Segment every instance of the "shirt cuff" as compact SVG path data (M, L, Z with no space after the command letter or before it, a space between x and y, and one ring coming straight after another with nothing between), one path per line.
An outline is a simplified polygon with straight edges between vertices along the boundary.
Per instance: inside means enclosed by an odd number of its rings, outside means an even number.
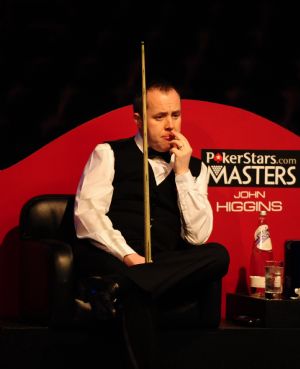
M124 257L127 255L132 254L137 252L130 247L131 246L125 245L121 247L118 250L118 252L116 256L122 261L123 261Z

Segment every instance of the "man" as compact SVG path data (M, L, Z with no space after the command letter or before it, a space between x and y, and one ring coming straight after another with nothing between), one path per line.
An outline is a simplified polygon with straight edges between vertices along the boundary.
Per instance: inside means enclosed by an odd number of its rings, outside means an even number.
M147 106L149 173L152 258L154 262L145 264L144 249L143 148L142 135L143 121L141 97L137 97L134 103L134 117L138 130L135 137L97 145L87 163L78 187L75 204L75 223L78 238L87 238L91 243L82 247L79 258L81 271L87 275L109 275L120 287L125 327L124 332L131 356L137 368L158 368L155 358L155 325L153 325L154 312L160 299L173 294L179 300L182 295L199 289L201 284L222 278L227 272L229 261L228 253L224 247L215 243L205 243L211 234L213 223L212 209L207 196L207 167L198 159L192 157L192 149L187 138L181 132L181 102L179 93L172 85L165 83L153 83L148 86L146 94Z

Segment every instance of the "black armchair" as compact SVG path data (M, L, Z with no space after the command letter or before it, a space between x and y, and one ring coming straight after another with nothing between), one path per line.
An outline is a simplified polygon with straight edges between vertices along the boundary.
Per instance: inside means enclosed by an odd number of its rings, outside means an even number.
M73 322L76 304L75 298L76 294L76 284L74 276L74 262L72 244L75 239L75 229L73 223L73 217L74 195L60 195L43 195L32 198L22 207L20 218L20 233L22 241L21 262L20 314L22 319L47 325L63 324Z
M31 199L23 206L20 217L20 233L22 241L21 268L21 280L20 313L21 319L46 325L59 326L72 324L92 319L92 315L87 306L81 298L81 282L76 274L73 249L76 242L82 242L76 238L73 220L74 195L52 194L37 196ZM221 310L221 279L207 286L202 292L200 300L182 302L179 306L162 307L160 316L162 325L191 326L198 326L208 328L217 328L220 322Z

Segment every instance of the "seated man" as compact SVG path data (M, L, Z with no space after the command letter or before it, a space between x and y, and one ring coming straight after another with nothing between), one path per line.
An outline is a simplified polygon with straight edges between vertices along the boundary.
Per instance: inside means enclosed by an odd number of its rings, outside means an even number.
M124 322L124 333L133 366L137 368L160 368L157 361L155 342L155 310L160 300L170 295L173 300L185 298L188 293L199 293L200 285L220 279L227 273L229 262L228 252L222 245L215 243L206 243L211 233L213 225L213 216L207 193L207 167L199 159L192 157L192 149L188 140L181 132L181 96L175 87L167 83L153 83L148 86L146 91L149 157L149 175L151 227L152 263L145 263L144 246L143 148L142 129L143 128L142 99L139 95L134 102L134 117L138 130L135 137L110 142L97 145L87 162L78 187L75 203L75 221L77 236L91 241L80 246L78 258L81 271L87 275L109 275L119 288Z

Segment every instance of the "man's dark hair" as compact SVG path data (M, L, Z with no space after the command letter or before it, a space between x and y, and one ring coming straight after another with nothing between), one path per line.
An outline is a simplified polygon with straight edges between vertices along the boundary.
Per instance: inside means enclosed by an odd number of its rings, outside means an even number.
M176 86L170 82L168 81L153 81L146 85L146 92L152 90L157 89L163 92L167 92L171 90L175 90L178 94L180 97L180 92ZM135 96L133 102L133 107L134 113L138 113L142 118L143 113L142 98L142 94L141 92Z

